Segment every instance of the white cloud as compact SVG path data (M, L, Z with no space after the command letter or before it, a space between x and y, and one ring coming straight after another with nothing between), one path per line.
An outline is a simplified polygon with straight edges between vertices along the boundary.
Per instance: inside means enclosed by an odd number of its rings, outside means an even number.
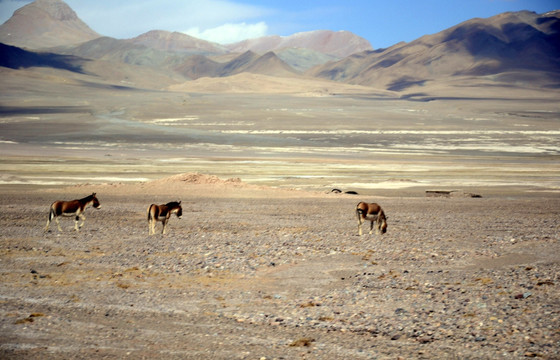
M264 22L260 22L252 24L243 23L229 23L201 31L199 27L193 27L183 32L197 38L221 44L226 44L233 43L247 39L261 37L267 35L268 25Z

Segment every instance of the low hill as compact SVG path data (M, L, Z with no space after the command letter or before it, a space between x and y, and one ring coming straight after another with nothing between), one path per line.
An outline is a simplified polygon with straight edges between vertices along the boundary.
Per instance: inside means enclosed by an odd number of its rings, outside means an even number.
M289 65L294 69L302 73L318 65L324 64L330 61L335 61L340 59L332 55L328 55L315 50L303 48L286 48L279 50L274 50L274 53L283 61Z
M178 72L184 76L194 79L205 77L220 77L229 76L245 72L250 73L278 76L292 76L296 74L296 71L278 57L272 51L261 56L250 51L248 51L228 61L220 62L214 61L204 56L193 56L186 58L184 62L174 68Z
M319 96L324 96L336 94L374 94L378 96L392 96L392 92L384 92L368 87L356 85L351 85L338 82L294 76L295 77L279 77L248 73L245 72L226 77L202 78L170 86L168 89L172 91L176 91L200 93L244 93L293 94L312 97Z

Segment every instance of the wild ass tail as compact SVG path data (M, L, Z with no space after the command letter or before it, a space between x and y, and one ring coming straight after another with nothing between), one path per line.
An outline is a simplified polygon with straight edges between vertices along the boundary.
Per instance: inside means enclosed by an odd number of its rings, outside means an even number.
M56 217L56 213L54 208L54 204L52 204L49 211L48 220L50 222Z
M152 216L151 215L151 210L153 206L153 204L149 206L147 212L147 220L150 221Z
M361 202L357 204L356 209L356 214L358 218L359 220L360 218L364 213L364 210L360 207Z
M45 232L48 231L49 226L51 222L55 217L56 214L55 213L53 207L54 207L54 203L53 206L52 204L49 210L49 213L47 221L45 228Z

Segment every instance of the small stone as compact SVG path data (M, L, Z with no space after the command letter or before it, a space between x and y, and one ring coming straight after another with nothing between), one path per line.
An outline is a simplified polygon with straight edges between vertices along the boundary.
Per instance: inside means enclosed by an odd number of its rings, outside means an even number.
M422 344L426 344L432 342L433 342L434 339L430 337L426 336L421 337L417 338L417 341Z
M404 309L402 308L398 308L395 310L395 314L398 315L402 315L407 313L408 312Z
M513 297L516 299L526 299L531 296L532 296L532 293L530 292L526 292L522 294L518 294Z
M311 346L312 342L316 341L314 340L316 339L308 338L301 338L297 340L296 340L289 345L289 346L294 347L307 347Z

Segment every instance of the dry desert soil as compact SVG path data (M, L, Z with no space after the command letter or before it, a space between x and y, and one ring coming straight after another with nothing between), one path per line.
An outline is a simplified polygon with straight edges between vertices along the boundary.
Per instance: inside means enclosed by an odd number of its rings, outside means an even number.
M32 70L2 70L0 129L0 358L5 359L484 359L560 358L560 225L559 106L557 89L498 87L492 78L473 84L470 78L399 93L300 79L278 82L253 76L191 82L173 89L159 88L160 79L138 73L129 76L146 81L131 88L83 75L41 68ZM86 222L79 233L74 232L72 219L61 219L62 233L53 225L44 233L49 206L54 201L80 198L96 192L102 208L85 210ZM359 201L378 202L388 214L388 233L358 236L355 207ZM183 219L171 218L167 235L148 236L147 205L182 200ZM425 197L425 190L455 190L450 197ZM330 193L333 187L359 192L355 195ZM481 194L481 198L460 196L468 193Z
M197 174L185 174L133 184L99 184L46 188L4 188L0 194L0 278L0 357L7 359L149 359L154 358L179 359L515 359L535 358L551 359L560 358L560 198L548 196L431 197L365 196L272 188ZM96 192L102 208L85 210L87 218L80 232L73 231L73 219L61 219L62 233L52 223L48 232L44 232L49 204L56 199L78 198ZM360 200L379 202L388 214L388 233L381 235L358 235L354 208ZM148 236L147 205L181 199L183 218L171 217L167 235Z

